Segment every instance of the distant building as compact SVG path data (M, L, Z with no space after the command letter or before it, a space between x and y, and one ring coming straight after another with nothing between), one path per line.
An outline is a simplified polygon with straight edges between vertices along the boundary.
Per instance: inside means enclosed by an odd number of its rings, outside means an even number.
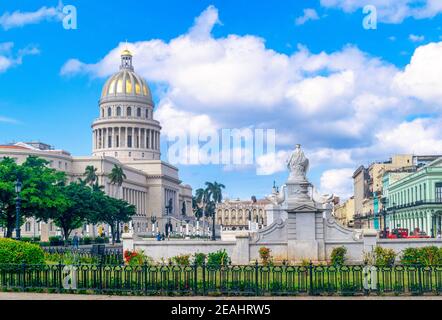
M441 157L418 169L414 172L400 173L388 173L384 174L384 184L383 197L386 209L383 213L386 222L385 226L391 230L397 228L407 228L410 232L417 228L433 237L440 236L442 228L442 157Z
M249 222L252 222L260 228L267 225L267 220L265 206L271 203L270 201L262 199L263 200L256 200L253 196L251 200L245 201L240 199L234 200L226 200L219 204L217 204L216 211L216 222L224 228L222 229L237 230L247 230L250 226Z
M382 202L384 181L384 175L389 172L394 172L398 173L403 172L410 173L414 172L420 167L438 158L438 155L419 155L419 156L408 154L403 155L394 155L390 160L383 162L374 162L367 168L361 166L353 173L354 189L354 200L355 204L354 225L355 228L367 228L382 229L380 213L384 206Z
M334 209L334 213L335 219L343 225L349 227L353 227L354 225L354 220L355 204L354 197L352 197L345 201L344 203L335 205Z

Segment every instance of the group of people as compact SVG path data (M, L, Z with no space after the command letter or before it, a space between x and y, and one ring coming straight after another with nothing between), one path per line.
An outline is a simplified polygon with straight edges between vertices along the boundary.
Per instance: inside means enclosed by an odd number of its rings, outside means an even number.
M158 232L156 238L157 241L162 241L166 240L166 235L163 233Z
M82 233L81 235L77 232L76 231L72 239L72 245L74 249L78 249L80 244L80 240L83 235ZM102 230L100 234L100 237L105 238L106 236L106 234L104 230Z

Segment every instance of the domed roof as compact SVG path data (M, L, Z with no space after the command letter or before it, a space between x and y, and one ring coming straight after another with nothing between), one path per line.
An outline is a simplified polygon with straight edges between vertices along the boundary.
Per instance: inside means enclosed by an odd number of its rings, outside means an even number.
M145 97L148 102L152 104L152 98L150 89L145 80L134 71L132 64L132 54L126 48L121 55L121 61L120 71L111 76L106 82L103 88L101 98L128 96L133 96L142 98Z

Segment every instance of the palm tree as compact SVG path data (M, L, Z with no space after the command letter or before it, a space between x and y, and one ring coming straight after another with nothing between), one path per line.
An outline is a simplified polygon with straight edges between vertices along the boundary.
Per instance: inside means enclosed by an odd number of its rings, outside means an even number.
M212 183L210 182L206 182L206 189L208 189L212 199L215 203L221 203L223 198L222 193L222 189L225 189L225 185L217 182L216 181Z
M222 190L226 186L222 184L217 182L205 182L206 188L200 188L195 191L195 195L193 203L193 207L195 216L196 216L198 220L200 216L203 216L203 224L204 226L206 216L207 218L212 217L212 239L215 240L215 222L216 208L216 204L221 202L223 198L222 195Z
M118 192L120 195L120 190L125 179L127 178L122 167L118 166L119 165L114 165L113 169L112 169L110 174L108 176L109 179L111 184L119 186L118 187ZM116 197L119 198L121 197Z
M121 192L122 188L122 185L125 179L127 178L122 167L117 165L114 165L113 169L112 169L110 174L108 176L109 179L111 184L119 186L118 187L118 195L115 197L118 199L122 198L119 196L123 193ZM116 227L117 237L117 243L121 242L120 241L120 229L119 224L118 222Z
M98 183L98 177L96 173L98 169L91 165L90 165L86 167L84 175L85 175L84 183L88 184L91 186L93 186L97 181Z

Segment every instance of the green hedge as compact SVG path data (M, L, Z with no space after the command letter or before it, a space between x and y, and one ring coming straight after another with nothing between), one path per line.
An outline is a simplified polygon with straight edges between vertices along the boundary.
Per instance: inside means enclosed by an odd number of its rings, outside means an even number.
M0 264L9 264L7 263L16 264L20 263L33 264L44 264L44 252L39 245L33 244L26 242L3 238L4 239L0 239Z

